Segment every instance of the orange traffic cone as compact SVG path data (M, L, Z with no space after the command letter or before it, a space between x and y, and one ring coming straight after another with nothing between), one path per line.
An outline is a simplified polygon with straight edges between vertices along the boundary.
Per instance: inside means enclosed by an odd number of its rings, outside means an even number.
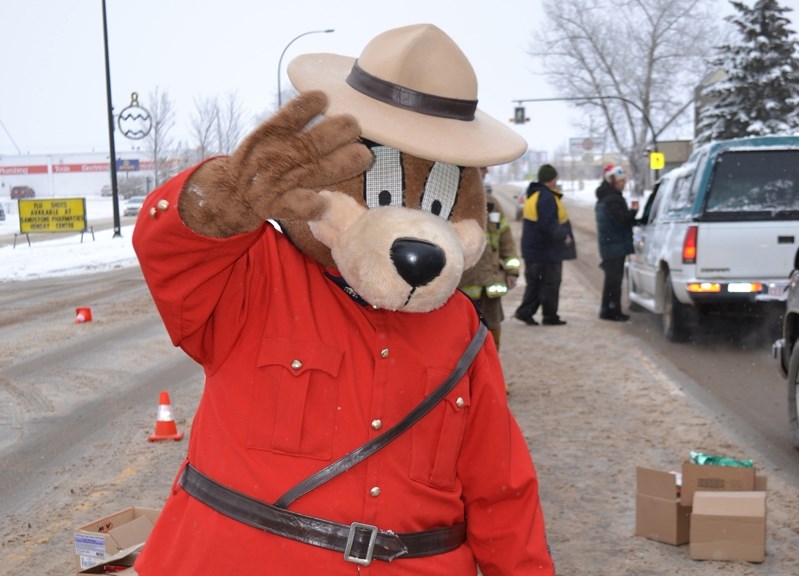
M76 309L76 314L75 323L77 324L87 322L92 322L92 315L90 307L80 307Z
M169 395L165 390L160 393L159 404L154 434L148 437L148 441L171 440L180 441L183 437L183 432L178 432L174 418Z

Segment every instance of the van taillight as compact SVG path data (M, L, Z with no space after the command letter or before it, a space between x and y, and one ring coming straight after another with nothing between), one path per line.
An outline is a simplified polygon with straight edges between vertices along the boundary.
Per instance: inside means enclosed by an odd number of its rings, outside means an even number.
M689 226L684 239L682 251L682 260L683 264L696 264L697 248L697 238L698 226Z

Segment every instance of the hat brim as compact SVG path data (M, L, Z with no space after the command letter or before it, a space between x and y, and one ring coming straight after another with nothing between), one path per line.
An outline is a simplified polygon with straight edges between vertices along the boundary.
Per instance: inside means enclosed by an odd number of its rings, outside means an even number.
M473 120L467 121L439 117L420 113L387 104L358 92L347 84L346 80L354 63L354 58L333 54L320 53L298 56L289 63L287 70L291 82L298 91L321 90L327 95L329 102L325 115L350 114L358 120L365 138L424 159L463 166L489 166L507 163L521 156L527 148L527 142L512 130L478 109Z

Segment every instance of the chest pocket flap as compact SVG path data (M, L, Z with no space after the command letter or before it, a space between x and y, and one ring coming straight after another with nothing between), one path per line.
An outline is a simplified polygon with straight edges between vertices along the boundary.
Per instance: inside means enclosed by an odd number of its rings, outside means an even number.
M338 375L343 353L339 350L333 349L327 344L317 341L304 341L285 339L270 339L264 338L258 356L258 366L279 365L286 367L298 376L309 370L320 370L334 377Z
M250 448L270 450L281 453L298 454L324 459L330 457L339 385L338 377L344 352L319 341L263 338L258 356L256 374L253 384L253 414L248 435Z

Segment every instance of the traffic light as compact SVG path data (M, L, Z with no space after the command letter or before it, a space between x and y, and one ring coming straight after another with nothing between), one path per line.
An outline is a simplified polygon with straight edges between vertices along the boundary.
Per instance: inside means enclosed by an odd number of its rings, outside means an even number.
M527 120L525 113L525 108L522 106L518 106L514 108L514 115L513 122L516 124L524 124Z

